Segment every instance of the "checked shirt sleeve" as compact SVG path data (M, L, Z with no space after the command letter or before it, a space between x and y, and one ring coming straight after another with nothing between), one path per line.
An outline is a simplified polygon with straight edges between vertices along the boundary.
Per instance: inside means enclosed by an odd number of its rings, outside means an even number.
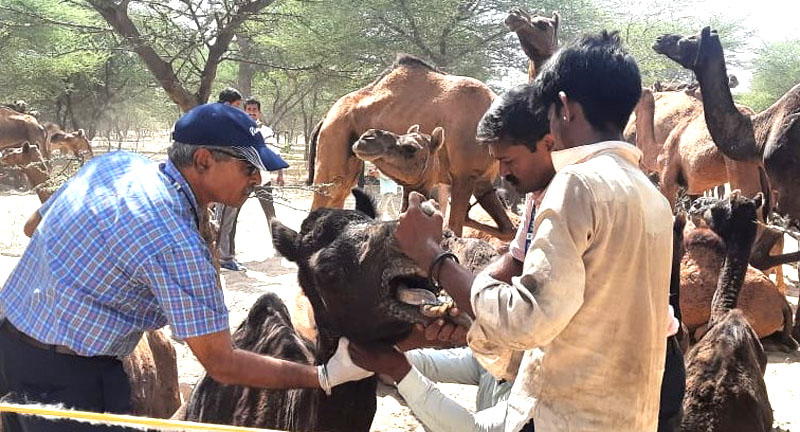
M158 300L176 337L183 339L229 330L228 311L225 305L222 289L217 284L216 271L202 248L172 247L163 250L151 258L143 267L143 276Z

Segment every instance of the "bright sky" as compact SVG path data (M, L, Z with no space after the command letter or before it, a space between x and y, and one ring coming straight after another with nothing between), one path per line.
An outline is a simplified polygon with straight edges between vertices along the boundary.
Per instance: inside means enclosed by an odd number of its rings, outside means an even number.
M756 31L756 38L750 47L754 56L757 49L766 41L779 41L793 39L800 39L800 1L796 0L706 0L697 3L696 15L700 21L705 16L720 14L736 19L741 18L746 26ZM747 91L752 75L750 71L730 68L730 72L736 74L741 84L734 92ZM743 52L742 60L749 57ZM800 51L796 54L800 57Z
M756 30L761 38L768 41L791 39L800 39L800 1L793 0L706 0L698 3L699 12L705 10L708 14L719 13L735 18L744 18L745 25Z

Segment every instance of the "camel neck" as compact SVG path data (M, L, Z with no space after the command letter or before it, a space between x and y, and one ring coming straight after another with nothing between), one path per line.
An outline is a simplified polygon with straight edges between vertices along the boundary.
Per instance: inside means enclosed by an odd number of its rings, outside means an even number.
M711 59L706 66L695 68L695 72L700 86L706 123L713 140L723 154L728 157L735 160L760 160L760 153L756 145L753 124L751 117L740 112L735 105L730 90L724 57Z
M755 237L755 223L751 221L752 225L742 232L734 232L726 242L726 251L713 299L711 309L711 316L709 322L709 328L719 321L727 312L737 307L739 293L743 284L749 261L750 253Z
M33 188L42 203L43 203L49 198L52 193L41 186L47 181L49 177L47 172L37 167L30 165L22 169L30 184L31 188Z
M643 93L635 112L636 118L635 122L636 138L636 145L643 152L643 163L648 169L655 170L659 151L655 136L654 127L654 113L655 103L652 94L648 89L648 93Z
M397 182L409 191L416 191L421 193L427 197L430 197L431 190L439 181L439 175L440 163L438 155L433 157L427 157L426 164L420 174L420 181L416 183L405 183Z

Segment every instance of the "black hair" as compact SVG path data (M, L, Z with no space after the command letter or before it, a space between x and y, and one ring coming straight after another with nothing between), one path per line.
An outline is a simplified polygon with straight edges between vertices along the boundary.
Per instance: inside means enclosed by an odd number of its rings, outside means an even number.
M240 92L234 88L230 87L226 87L226 88L222 90L219 94L218 98L218 102L223 103L232 103L241 100L243 98Z
M541 103L536 94L535 87L529 83L512 88L498 97L483 116L478 124L477 133L477 140L481 142L506 141L513 145L520 144L525 144L532 152L536 150L537 143L549 132L549 121L547 113L547 105Z
M621 45L619 33L604 30L598 34L587 35L557 52L545 65L534 83L543 104L549 108L554 103L559 114L561 105L558 93L563 91L569 99L580 104L587 120L593 128L602 131L622 131L641 96L641 78L639 69L634 59Z
M245 107L249 105L257 105L259 112L261 109L261 104L259 100L258 100L254 97L248 97L250 98L246 99L244 105Z

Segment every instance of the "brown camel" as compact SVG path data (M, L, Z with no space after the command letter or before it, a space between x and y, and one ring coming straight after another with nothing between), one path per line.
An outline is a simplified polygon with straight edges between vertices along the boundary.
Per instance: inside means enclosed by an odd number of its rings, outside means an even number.
M58 150L62 156L68 153L81 158L85 153L91 159L93 155L90 142L83 129L72 132L64 132L57 124L51 123L45 123L45 128L47 132L47 138L49 154L53 154L53 150Z
M703 116L703 101L683 91L667 92L657 92L643 91L643 96L625 130L625 137L630 142L635 142L643 152L642 163L647 171L659 173L660 189L674 208L679 188L684 187L688 195L701 195L704 191L729 182L732 189L738 189L748 196L752 196L763 190L758 164L736 161L726 158L716 147L706 126ZM646 133L640 137L638 132L637 123L641 126L651 123L653 127L652 135ZM652 105L648 100L651 96L655 100ZM738 107L745 112L750 109L745 107ZM653 121L648 120L652 115Z
M558 48L558 31L560 16L554 12L551 18L539 16L532 16L522 9L513 9L507 16L504 22L509 29L516 33L523 51L529 59L528 76L531 83L544 64Z
M445 141L445 130L440 127L435 128L431 135L419 133L419 125L412 125L405 134L399 135L386 131L371 128L361 136L352 147L353 152L358 158L372 163L384 174L403 186L403 208L407 206L408 194L412 191L419 192L430 198L436 184L449 184L449 179L442 171L437 154ZM488 220L476 221L467 216L465 226L470 229L470 236L476 236L478 231L486 234L485 238L494 237L504 243L513 238L514 232L504 232L499 228L487 224ZM516 217L506 213L509 220ZM513 226L518 225L512 221Z
M689 195L699 195L702 191L729 181L732 189L748 184L744 189L745 196L753 196L764 186L758 173L763 173L756 164L739 162L725 157L714 145L702 114L703 110L701 99L696 96L697 87L690 87L685 91L675 91L654 93L649 89L644 89L627 128L628 137L643 151L642 166L644 171L658 174L660 189L674 205L679 186L685 186ZM775 274L779 291L784 294L786 289L781 265L767 271ZM659 142L655 119L656 98L665 103L658 112L660 121L658 131L665 142ZM783 250L783 240L770 242L779 253ZM736 106L740 111L753 112L744 106ZM765 231L761 236L774 236L775 232ZM635 126L635 138L630 137L632 124ZM681 179L688 180L684 184Z
M497 175L499 165L490 157L487 147L476 144L475 133L478 121L496 96L487 86L475 79L444 74L419 59L400 55L390 69L370 85L340 98L328 112L312 137L311 146L316 149L309 171L309 181L319 185L331 184L322 191L316 191L312 204L312 209L327 207L341 208L364 163L354 155L351 147L361 134L371 127L403 134L412 124L420 124L420 131L428 133L439 125L450 132L438 159L442 174L450 180L452 201L447 225L460 236L466 218L470 195L474 194L504 233L513 232L513 226L505 215L502 203L494 192L492 184Z
M708 332L686 355L686 392L684 397L681 431L730 432L766 432L772 430L773 415L765 383L763 378L767 361L762 345L741 310L737 308L738 295L746 273L750 254L757 230L756 223L758 207L762 204L762 197L759 193L754 200L746 198L734 192L725 200L705 200L689 212L700 217L724 243L724 260L711 305L711 313Z
M680 308L683 322L695 340L700 340L710 319L712 299L725 257L725 245L718 235L706 228L699 228L690 222L685 225L684 244L686 252L681 262ZM791 337L792 321L792 310L785 297L774 283L761 271L749 266L745 270L741 289L738 296L738 307L760 339L779 331L782 343L790 349L797 349L797 342Z
M800 85L796 85L771 106L758 114L743 112L737 109L728 86L724 54L718 35L707 26L699 34L687 37L671 34L658 38L653 49L694 72L700 84L706 124L719 150L729 158L749 164L763 166L775 197L774 208L765 205L765 212L773 210L788 215L796 221L800 218L800 200L796 192L800 179L800 121ZM761 269L800 260L800 252L775 256L770 256L770 251L775 245L766 240L777 240L783 237L774 233L769 236L761 236L751 258L753 265Z
M8 148L4 150L0 151L0 164L16 168L21 170L28 180L30 186L36 193L43 204L54 192L45 186L49 176L49 169L38 147L25 141L20 147Z
M169 418L181 406L181 396L179 390L178 372L175 350L168 338L161 330L147 331L140 340L134 351L123 359L123 366L131 386L132 412L135 415L159 418Z
M19 113L15 110L5 107L0 107L0 150L11 147L19 147L25 141L37 146L40 150L45 158L49 157L46 147L46 132L43 126L39 124L35 117L28 114Z

